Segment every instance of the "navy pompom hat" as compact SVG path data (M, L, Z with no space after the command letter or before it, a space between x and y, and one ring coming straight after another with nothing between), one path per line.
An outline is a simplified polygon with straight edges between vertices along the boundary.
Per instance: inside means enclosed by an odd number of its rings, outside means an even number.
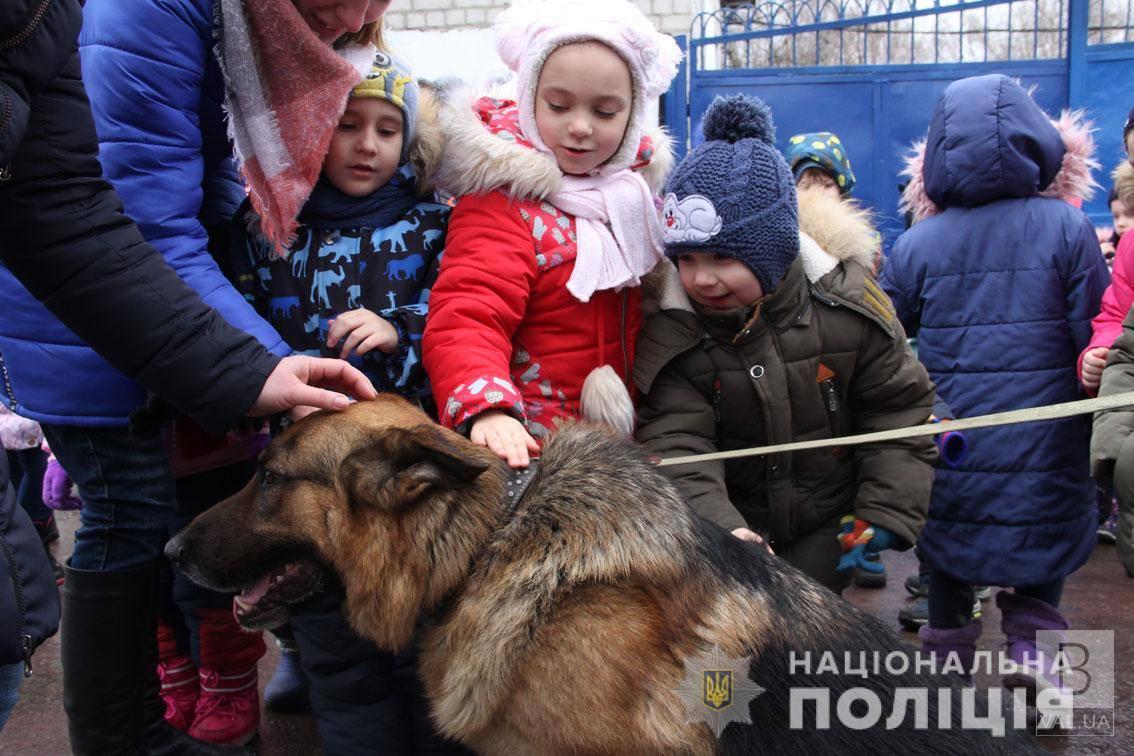
M739 95L718 97L710 104L701 124L706 141L689 153L673 171L666 185L663 212L663 230L667 255L672 259L685 252L712 252L738 258L754 273L766 294L775 290L799 254L799 228L796 192L792 172L774 145L774 128L770 108L758 98Z

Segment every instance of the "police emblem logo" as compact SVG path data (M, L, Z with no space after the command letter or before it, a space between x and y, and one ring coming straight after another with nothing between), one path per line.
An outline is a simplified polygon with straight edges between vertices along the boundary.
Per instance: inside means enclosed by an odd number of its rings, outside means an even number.
M748 677L751 657L734 659L725 655L718 646L714 645L685 661L685 677L681 686L673 690L681 697L686 707L686 723L705 722L718 738L732 721L751 725L750 702L765 691Z
M733 677L733 670L706 670L702 672L704 685L703 692L703 702L705 706L718 710L726 708L732 704Z

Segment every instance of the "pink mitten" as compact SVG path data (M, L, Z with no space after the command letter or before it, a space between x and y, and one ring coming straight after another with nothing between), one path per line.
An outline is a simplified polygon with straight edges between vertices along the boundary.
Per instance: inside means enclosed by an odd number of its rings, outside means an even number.
M43 480L42 491L43 502L48 507L57 511L78 509L82 507L82 500L72 494L73 482L66 472L53 455L48 461Z

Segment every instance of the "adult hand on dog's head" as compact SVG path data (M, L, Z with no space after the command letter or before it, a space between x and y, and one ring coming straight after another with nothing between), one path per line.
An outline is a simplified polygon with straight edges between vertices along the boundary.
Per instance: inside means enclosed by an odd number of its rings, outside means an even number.
M528 467L530 456L539 452L538 442L531 436L520 422L510 415L502 411L490 410L479 415L474 419L470 431L470 441L487 447L514 468Z
M305 405L301 405L292 408L287 413L287 418L291 423L295 423L307 416L321 410L317 407Z
M774 555L775 553L768 543L757 533L747 528L736 528L731 531L731 535L741 540L747 541L762 545L770 554Z
M269 376L256 400L246 414L253 417L270 415L303 405L332 410L346 409L351 401L350 397L361 400L374 399L377 393L367 377L358 370L342 360L292 355L282 359Z

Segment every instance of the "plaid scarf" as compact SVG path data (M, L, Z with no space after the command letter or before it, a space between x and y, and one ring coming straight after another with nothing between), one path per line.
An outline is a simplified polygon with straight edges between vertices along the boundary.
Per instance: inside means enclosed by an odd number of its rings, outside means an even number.
M264 235L274 244L276 253L284 257L297 227L296 217L314 187L336 125L351 90L369 70L376 51L373 45L347 45L336 51L322 42L303 20L291 0L216 0L217 40L215 50L225 82L225 107L229 117L228 129Z

